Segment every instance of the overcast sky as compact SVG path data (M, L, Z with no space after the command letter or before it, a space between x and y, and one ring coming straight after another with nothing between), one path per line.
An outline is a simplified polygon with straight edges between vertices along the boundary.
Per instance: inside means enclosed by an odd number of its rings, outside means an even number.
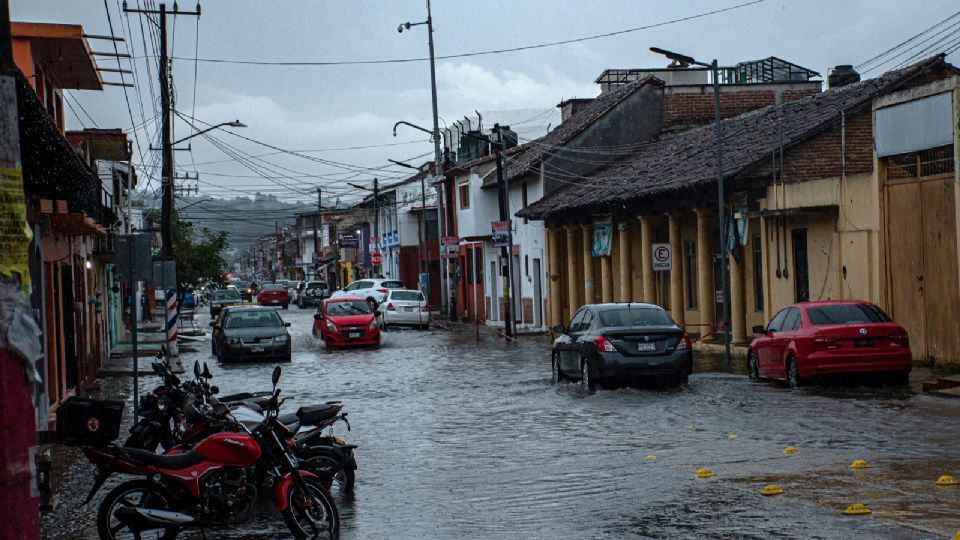
M432 123L428 62L332 66L272 66L198 62L194 104L194 57L246 61L326 62L427 57L427 32L423 25L398 34L398 23L419 22L426 18L425 2L418 0L362 1L298 0L275 1L205 0L198 30L196 17L169 18L174 74L178 110L209 124L238 119L250 127L232 131L279 148L308 151L313 160L286 155L220 131L213 135L243 153L263 156L253 172L202 136L192 140L192 152L176 152L179 169L200 171L200 193L226 198L259 190L292 199L311 199L299 193L319 184L348 200L355 191L343 184L345 177L360 183L403 176L409 171L393 166L376 173L369 170L387 165L390 158L419 164L433 156L426 134L402 126L395 139L390 132L395 121L405 120L427 127ZM666 60L647 51L650 46L672 49L708 61L716 56L723 65L774 55L827 75L830 66L861 63L956 12L957 0L910 2L899 0L768 0L727 12L610 37L524 51L438 60L437 71L440 116L447 124L478 111L524 111L484 116L517 125L522 135L533 136L558 120L552 108L564 98L596 96L598 89L593 80L606 68L663 67ZM435 0L433 7L437 56L539 44L647 26L741 4L749 0L566 0L474 2ZM143 25L150 57L156 40L143 17L119 13L121 0L107 0L116 36L125 36L130 29L133 40L118 45L137 57L138 88L128 90L134 123L154 118L151 93L159 97L154 58L144 58ZM89 34L110 34L104 2L96 0L11 0L12 19L78 24ZM102 92L76 91L68 101L83 122L67 109L68 129L97 126L130 128L131 120L121 87L108 87ZM138 132L145 167L156 163L156 153L145 147L158 126L154 121ZM111 42L91 40L94 51L112 51ZM176 138L190 134L190 127L181 121L176 124ZM117 68L115 58L99 57L101 67ZM180 10L194 10L195 1L180 1ZM865 75L875 76L910 54ZM105 73L104 80L119 81L117 73ZM363 149L336 149L372 145L394 145ZM959 36L958 27L947 28L946 35ZM958 63L960 53L953 53L947 60ZM131 8L147 1L128 0ZM279 177L267 181L256 175Z

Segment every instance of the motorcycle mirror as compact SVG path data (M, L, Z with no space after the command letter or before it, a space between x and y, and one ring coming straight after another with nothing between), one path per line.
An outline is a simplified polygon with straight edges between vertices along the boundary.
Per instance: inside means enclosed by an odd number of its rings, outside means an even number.
M195 361L194 367L193 370L195 377L198 378L201 376L200 366L198 361Z
M212 385L210 389L211 393L216 395L217 394L219 393L219 387L215 385Z
M280 378L281 372L281 368L280 366L276 366L273 372L272 377L272 383L275 388Z
M211 379L213 375L212 375L206 362L204 362L202 376L206 379Z

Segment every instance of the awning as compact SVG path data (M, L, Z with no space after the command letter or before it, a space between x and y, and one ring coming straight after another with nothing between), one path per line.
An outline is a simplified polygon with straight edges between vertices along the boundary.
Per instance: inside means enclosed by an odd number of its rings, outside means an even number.
M54 214L45 214L50 218L52 232L66 236L105 236L106 232L103 228L97 225L93 218L88 217L81 213L58 213Z

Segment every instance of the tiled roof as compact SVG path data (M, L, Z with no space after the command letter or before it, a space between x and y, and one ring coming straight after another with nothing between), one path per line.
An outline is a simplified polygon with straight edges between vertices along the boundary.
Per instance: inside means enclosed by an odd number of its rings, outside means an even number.
M571 214L610 212L651 197L675 194L681 191L716 185L715 125L711 124L661 138L577 181L571 182L519 212L520 217L542 220L564 213ZM762 160L769 160L770 153L781 145L786 148L806 140L838 123L841 109L847 113L871 104L874 98L896 88L932 67L945 64L943 55L939 55L902 69L889 72L879 77L832 89L798 100L759 109L722 121L723 173L725 178L733 177Z
M512 179L524 174L532 168L537 166L543 159L549 155L551 147L562 146L566 144L603 116L618 104L655 78L648 76L603 93L584 106L575 114L542 137L533 142L537 143L520 155L513 158L508 164L505 172L508 178Z

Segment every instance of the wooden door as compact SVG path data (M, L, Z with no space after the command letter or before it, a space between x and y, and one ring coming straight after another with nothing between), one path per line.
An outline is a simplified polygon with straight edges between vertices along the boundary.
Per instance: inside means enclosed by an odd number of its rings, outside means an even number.
M923 229L922 235L923 255L923 275L927 357L935 359L939 363L945 360L953 362L960 360L960 342L957 335L958 305L960 301L960 287L958 281L955 200L952 178L920 182Z
M927 359L925 325L923 254L921 244L923 225L919 183L909 183L889 184L886 189L887 198L886 226L888 251L887 262L890 287L890 316L907 330L914 359Z

